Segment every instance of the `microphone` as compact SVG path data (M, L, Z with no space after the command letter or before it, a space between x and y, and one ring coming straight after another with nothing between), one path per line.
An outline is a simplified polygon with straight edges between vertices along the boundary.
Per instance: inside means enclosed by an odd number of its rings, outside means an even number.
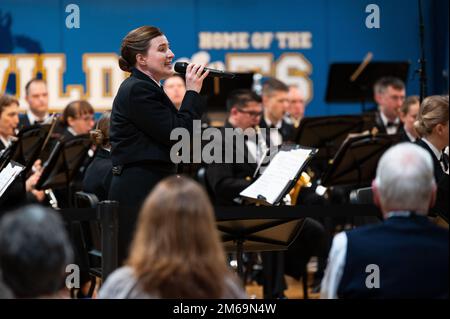
M207 68L205 66L204 71L210 70L209 71L208 77L216 77L223 78L232 79L236 76L235 75L234 73L227 72L219 70ZM186 69L188 65L188 63L184 62L176 62L174 66L174 70L179 73L184 74L186 73Z

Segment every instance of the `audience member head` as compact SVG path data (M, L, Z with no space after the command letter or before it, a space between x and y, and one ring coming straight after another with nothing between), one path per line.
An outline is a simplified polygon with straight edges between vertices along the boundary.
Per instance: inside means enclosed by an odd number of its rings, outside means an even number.
M164 82L164 90L165 92L177 109L179 109L182 103L184 96L186 92L186 85L184 79L179 75L175 74L175 75L168 77Z
M34 78L27 83L25 87L25 98L29 106L29 110L39 119L43 119L48 112L49 107L48 104L48 91L46 82L42 79Z
M405 99L406 94L405 91L405 86L403 81L397 78L393 77L383 77L376 82L374 86L374 93L376 102L380 108L380 112L384 114L389 121L395 121L399 115L400 109Z
M287 85L280 81L274 78L270 78L263 84L262 93L262 101L264 108L264 114L265 118L271 121L273 125L277 124L283 117L285 113L289 106L289 102L288 95L289 89Z
M95 129L90 132L91 138L94 144L100 147L106 148L109 149L110 147L110 121L111 111L106 111L108 112L104 112L98 121Z
M417 119L414 125L416 130L420 136L425 138L433 144L437 148L441 150L449 145L449 95L443 96L434 95L436 96L431 96L424 99L420 107Z
M418 114L420 106L419 96L411 96L406 99L401 108L400 113L400 118L403 124L404 124L404 128L408 133L416 138L419 137L414 127L414 124L417 119Z
M137 224L137 229L132 244L127 264L132 267L145 292L156 295L162 298L220 298L224 292L225 278L229 275L223 250L216 227L213 209L207 195L199 185L188 178L172 176L159 183L147 198L141 210Z
M259 124L262 114L262 110L261 99L257 94L250 90L243 89L241 90L236 90L231 93L227 100L227 110L229 114L229 122L236 128L240 128L245 131L247 128L254 127Z
M31 205L7 214L0 221L0 266L2 270L4 283L9 287L17 298L29 298L49 296L59 291L63 286L66 266L72 262L73 253L64 225L59 215L49 209L35 205Z
M419 146L412 143L401 143L389 149L384 153L379 162L377 168L376 177L372 185L375 203L380 207L384 215L392 211L413 211L422 215L426 215L430 207L434 204L436 188L434 177L432 159L429 153L424 149Z
M0 136L6 139L10 136L15 136L15 130L18 125L19 121L19 103L17 99L10 95L0 95Z
M72 102L67 105L63 112L63 116L62 118L63 122L66 127L71 127L77 135L82 134L88 134L94 126L95 122L94 117L94 110L90 103L84 100L78 100Z
M306 107L305 100L303 94L296 85L293 85L289 86L289 94L288 92L289 105L287 109L287 111L292 118L297 121L301 120L304 116L305 108Z

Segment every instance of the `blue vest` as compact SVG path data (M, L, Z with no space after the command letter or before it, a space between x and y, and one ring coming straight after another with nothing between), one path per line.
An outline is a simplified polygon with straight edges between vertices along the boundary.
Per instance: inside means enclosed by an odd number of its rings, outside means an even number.
M343 275L338 290L338 298L448 298L449 294L449 231L434 225L424 216L412 215L408 217L390 217L384 223L355 229L347 232L347 253ZM366 281L368 277L369 287L376 283L374 269L365 269L370 264L378 265L379 272L379 288L368 288Z

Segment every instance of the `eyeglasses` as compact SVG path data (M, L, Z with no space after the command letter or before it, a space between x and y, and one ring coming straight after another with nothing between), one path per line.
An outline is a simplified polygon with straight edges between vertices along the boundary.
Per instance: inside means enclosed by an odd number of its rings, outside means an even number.
M90 121L95 121L94 115L83 115L85 116L80 116L76 119L79 119L87 122Z
M240 109L237 110L241 113L247 114L252 117L258 117L262 116L263 112L262 111L258 112L252 111L247 111Z

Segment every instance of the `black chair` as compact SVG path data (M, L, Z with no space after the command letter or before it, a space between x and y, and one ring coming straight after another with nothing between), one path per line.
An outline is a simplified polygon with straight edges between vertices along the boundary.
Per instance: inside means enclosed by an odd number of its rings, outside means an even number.
M371 187L365 187L363 188L355 189L350 192L350 203L355 204L374 204L373 197L373 192Z
M86 297L92 297L96 282L96 277L102 277L102 272L101 231L99 221L81 221L72 223L72 235L76 252L80 266L82 278L90 277L89 278L91 282L89 292ZM81 192L74 193L74 202L76 208L97 208L99 202L96 195L79 191Z

